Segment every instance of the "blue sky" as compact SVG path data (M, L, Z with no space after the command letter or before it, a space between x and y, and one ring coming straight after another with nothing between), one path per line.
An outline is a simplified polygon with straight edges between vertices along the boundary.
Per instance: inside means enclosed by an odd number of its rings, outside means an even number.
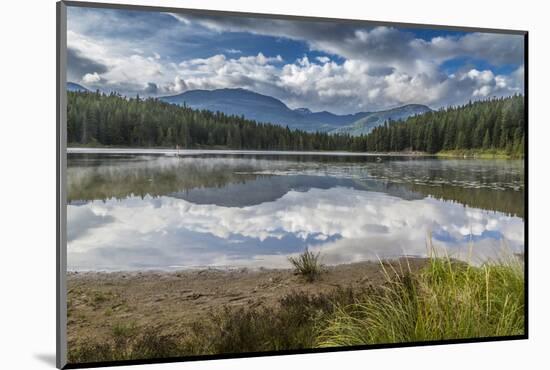
M244 88L279 98L292 108L307 107L315 111L326 110L338 113L349 113L389 108L410 103L426 104L433 108L462 103L472 100L523 93L523 36L375 26L370 24L299 21L236 17L205 16L138 11L68 7L68 80L93 89L118 92L124 95L142 95L153 96L172 95L193 89Z

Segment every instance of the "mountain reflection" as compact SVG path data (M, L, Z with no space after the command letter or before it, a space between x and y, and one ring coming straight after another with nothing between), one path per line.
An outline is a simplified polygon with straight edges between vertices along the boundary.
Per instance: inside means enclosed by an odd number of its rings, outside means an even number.
M162 156L139 156L79 155L73 154L69 156L68 179L68 201L75 206L91 200L122 199L132 196L144 197L168 195L200 204L242 207L276 200L291 190L306 191L313 188L326 189L336 186L381 192L407 199L417 199L427 196L459 203L471 207L502 212L512 215L523 217L524 211L523 166L521 161L493 161L443 160L419 158L385 157L381 162L372 157L284 156L205 156L179 158Z
M257 205L266 202L274 201L282 197L290 191L304 192L313 189L328 189L336 187L349 188L359 190L379 191L398 196L404 199L422 199L422 195L408 191L404 187L372 181L358 181L351 179L344 179L340 178L302 175L292 175L288 176L273 175L269 176L261 176L255 179L239 183L232 183L220 188L197 188L169 194L173 197L186 200L196 204L211 204L228 207L240 207Z

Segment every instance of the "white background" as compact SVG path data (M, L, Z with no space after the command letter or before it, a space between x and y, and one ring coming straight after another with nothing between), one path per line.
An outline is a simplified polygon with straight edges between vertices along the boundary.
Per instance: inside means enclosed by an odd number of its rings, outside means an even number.
M0 308L0 367L4 369L30 369L53 368L55 361L55 118L55 0L12 0L3 2L1 15L0 72L0 162L0 249L1 299ZM548 185L550 122L547 118L550 106L549 81L550 49L548 12L543 1L465 0L362 1L280 0L257 1L245 0L140 0L125 0L137 4L332 17L479 27L525 29L530 31L529 76L530 117L529 122L529 165L530 339L525 341L426 347L309 355L288 356L141 366L132 369L261 369L299 368L338 369L350 368L461 369L493 369L548 368L549 328L549 280L550 245L547 234Z

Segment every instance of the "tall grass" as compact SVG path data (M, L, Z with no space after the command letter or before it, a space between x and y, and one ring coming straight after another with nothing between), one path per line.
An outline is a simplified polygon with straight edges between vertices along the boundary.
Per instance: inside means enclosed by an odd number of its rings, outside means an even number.
M295 269L296 272L304 277L308 282L312 282L316 280L321 274L322 270L322 265L320 261L320 252L316 253L311 252L307 247L304 252L296 257L289 257L288 259Z
M340 306L318 338L318 345L322 347L439 340L517 335L524 334L524 277L522 260L512 257L502 261L487 263L478 267L461 262L455 261L448 257L439 258L432 256L428 264L420 274L413 275L409 273L403 275L386 271L386 283L379 289L361 298L358 302L345 306Z

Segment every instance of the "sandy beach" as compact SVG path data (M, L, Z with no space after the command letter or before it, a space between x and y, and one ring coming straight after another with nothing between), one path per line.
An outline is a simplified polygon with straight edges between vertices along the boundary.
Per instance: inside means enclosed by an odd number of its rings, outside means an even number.
M264 269L256 270L243 269L233 270L212 269L192 271L168 272L86 272L82 273L70 272L68 276L68 344L92 338L96 341L110 336L115 325L134 325L137 329L151 327L160 328L166 335L177 335L194 323L208 318L214 311L227 307L239 307L252 308L276 306L280 299L292 293L306 293L312 296L331 292L338 288L364 289L370 286L378 286L384 282L384 269L389 272L417 271L426 263L425 259L410 258L386 262L382 265L378 262L366 262L325 267L320 279L312 283L308 283L291 269L281 270Z

